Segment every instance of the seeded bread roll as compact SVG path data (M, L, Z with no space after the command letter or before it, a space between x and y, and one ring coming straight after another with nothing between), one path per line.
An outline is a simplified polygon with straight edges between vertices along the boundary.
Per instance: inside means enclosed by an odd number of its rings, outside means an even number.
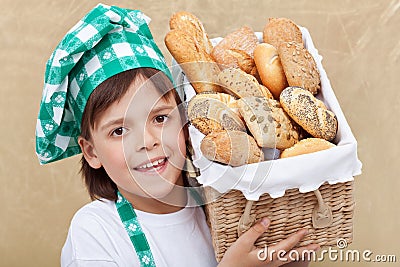
M169 31L165 37L165 42L166 46L174 58L180 65L197 93L209 91L217 92L221 91L220 87L217 84L218 75L220 71L218 66L215 62L202 46L196 40L192 35L185 31L176 29Z
M281 44L278 48L278 53L289 85L301 87L308 90L313 94L317 94L320 88L320 75L315 61L311 54L300 44L294 42L290 42Z
M189 12L184 11L180 11L172 15L169 22L170 28L172 30L176 29L181 30L186 32L195 39L198 44L204 49L206 53L210 54L213 48L213 47L204 28L202 23L196 16Z
M258 44L254 51L254 58L256 66L262 82L270 91L275 99L279 100L279 97L282 90L288 86L288 85L284 71L276 49L275 47L266 43Z
M221 69L229 67L239 68L248 73L254 72L255 65L253 57L253 53L255 48L258 43L258 40L253 30L249 26L245 26L229 34L220 42L214 47L211 53L212 58L219 64Z
M283 108L291 118L310 134L314 137L321 138L330 141L334 139L336 135L338 125L337 124L337 119L334 113L328 110L324 103L312 95L309 91L299 87L288 87L282 91L280 98L280 102Z
M329 142L324 139L318 138L308 138L300 141L293 146L282 151L280 158L286 158L315 152L328 149L336 146L334 144Z
M222 93L205 92L203 93L197 94L196 98L211 98L216 99L222 102L231 110L242 119L242 118L239 111L236 98L230 94Z
M194 126L201 132L206 135L213 131L220 130L229 130L246 131L245 125L243 123L240 117L234 112L224 103L216 98L203 96L205 95L198 94L193 97L189 102L188 107L188 117L193 126Z
M257 143L260 147L275 148L282 150L292 146L299 141L299 128L282 109L278 101L271 99L267 99L263 97L246 97L238 100L239 111L243 117L250 132L251 132Z
M268 43L272 45L277 49L281 43L293 41L303 45L302 39L302 35L301 31L297 25L291 20L286 18L269 18L268 22L265 26L263 32L263 39L264 43Z
M227 68L220 72L218 76L219 83L224 87L223 89L229 93L239 98L250 96L263 96L267 98L273 98L271 92L265 87L259 84L257 80L254 76L250 75L239 69L233 68Z
M256 163L261 161L264 159L264 155L261 149L257 145L254 139L246 133L241 131L215 131L204 137L201 143L200 149L205 157L210 160L215 161L232 166L240 166L246 164Z

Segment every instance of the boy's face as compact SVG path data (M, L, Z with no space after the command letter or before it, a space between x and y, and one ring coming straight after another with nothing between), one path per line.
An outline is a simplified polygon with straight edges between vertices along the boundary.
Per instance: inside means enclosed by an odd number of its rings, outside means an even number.
M173 189L175 184L182 185L181 171L184 165L186 153L185 140L181 119L177 105L173 97L162 98L161 94L153 84L143 78L138 78L130 86L128 91L121 100L114 103L96 120L92 134L93 153L95 157L94 166L88 161L93 168L103 166L110 177L118 187L121 192L138 196L160 199L168 195Z

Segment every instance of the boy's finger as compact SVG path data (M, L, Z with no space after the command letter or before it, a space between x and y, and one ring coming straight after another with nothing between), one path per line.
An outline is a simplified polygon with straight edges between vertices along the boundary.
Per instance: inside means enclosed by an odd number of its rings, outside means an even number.
M286 255L286 263L288 263L294 261L312 261L316 255L316 251L320 249L319 245L315 244L311 244L306 246L290 250Z
M308 234L308 230L307 229L303 229L293 234L286 239L281 241L277 244L274 246L273 246L276 251L290 251L302 238Z
M238 241L244 244L250 251L253 247L255 242L268 228L270 224L270 220L266 218L263 218L243 234L239 237Z

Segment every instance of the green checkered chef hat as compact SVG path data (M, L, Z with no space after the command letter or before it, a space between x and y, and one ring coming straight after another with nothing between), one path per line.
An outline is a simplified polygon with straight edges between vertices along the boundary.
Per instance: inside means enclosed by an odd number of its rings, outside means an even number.
M118 7L99 4L70 30L55 49L47 63L46 67L44 88L36 128L36 152L41 164L52 162L81 153L77 140L80 133L80 126L84 109L88 99L93 90L104 81L110 77L127 70L144 67L149 67L157 69L163 72L173 81L164 58L154 41L148 25L150 19L138 10L123 9Z

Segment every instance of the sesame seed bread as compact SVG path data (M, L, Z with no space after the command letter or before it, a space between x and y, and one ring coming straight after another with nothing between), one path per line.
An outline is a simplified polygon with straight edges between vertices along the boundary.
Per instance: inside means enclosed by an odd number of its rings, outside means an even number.
M330 141L334 139L336 135L338 125L336 116L333 112L328 110L322 101L313 96L309 91L299 87L288 87L281 92L280 101L282 107L291 118L310 134L314 137L321 138Z
M247 133L240 131L225 131L215 131L206 136L201 142L200 149L203 155L208 159L232 166L240 166L246 164L256 163L261 161L264 159L264 155L261 149L257 145L253 137L249 136Z
M202 133L206 135L213 131L220 130L229 130L246 131L245 126L240 117L227 106L228 105L216 98L206 96L201 94L197 94L189 101L188 106L188 118L194 127L195 127Z
M263 30L263 42L273 45L277 49L281 43L293 41L303 45L302 34L299 28L292 20L285 18L269 18L269 19Z
M299 128L282 109L278 101L272 99L268 99L264 97L256 97L246 97L238 100L238 104L239 110L244 119L249 130L259 146L261 147L276 148L281 150L292 146L299 141Z
M233 95L238 98L250 96L263 96L269 98L273 98L271 92L265 87L259 84L259 83L255 77L239 69L233 68L232 67L223 70L219 73L218 78L220 84L226 92Z
M315 152L328 149L336 146L334 144L329 142L324 139L318 138L308 138L300 141L293 146L282 151L280 158L286 158Z
M278 54L280 58L283 69L288 82L289 86L296 86L304 88L308 90L313 94L317 94L320 88L320 75L315 61L311 54L300 44L293 42L289 42L287 43L282 43L278 48Z

